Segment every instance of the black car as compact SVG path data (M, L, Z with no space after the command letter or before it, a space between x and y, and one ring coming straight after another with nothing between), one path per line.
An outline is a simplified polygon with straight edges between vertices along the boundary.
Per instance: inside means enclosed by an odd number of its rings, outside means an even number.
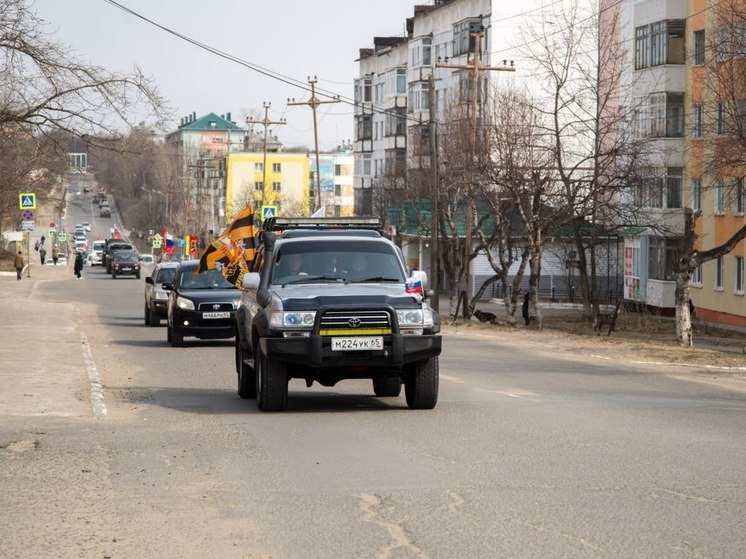
M174 347L182 346L184 336L191 336L203 339L233 338L234 334L234 316L241 292L232 284L225 279L219 270L213 269L195 275L199 262L194 260L181 262L178 266L172 283L164 283L163 287L169 291L167 315L168 324L167 333L167 341Z
M309 387L315 382L330 387L344 379L371 379L374 395L381 397L398 397L403 383L407 405L414 409L431 409L436 405L439 385L440 324L438 315L429 305L428 298L433 294L426 291L427 275L420 270L407 274L401 250L381 234L380 225L375 218L278 218L267 223L259 239L263 259L258 270L245 274L243 281L244 290L236 314L235 357L239 397L256 399L261 411L278 411L286 408L289 379L303 379Z
M102 259L107 273L111 274L112 271L111 266L111 260L112 256L116 251L125 250L133 251L134 247L128 242L118 239L106 239L103 251Z
M150 275L146 276L145 283L144 298L145 296L144 317L145 325L155 327L160 325L160 320L167 317L169 291L162 287L164 283L173 283L178 262L161 262L156 265Z
M111 276L114 280L119 276L124 275L133 275L139 280L141 276L141 269L139 259L139 254L133 250L118 250L110 253L110 260Z

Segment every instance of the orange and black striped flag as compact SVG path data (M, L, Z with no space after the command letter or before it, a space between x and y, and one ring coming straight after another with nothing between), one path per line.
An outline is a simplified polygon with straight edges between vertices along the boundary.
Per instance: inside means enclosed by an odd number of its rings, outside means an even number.
M199 264L194 273L199 274L207 270L217 268L220 264L222 268L229 265L231 261L230 256L219 239L217 239L208 245L200 257Z
M243 257L248 262L252 261L254 257L256 244L256 229L254 222L253 208L249 205L238 213L231 224L221 233L220 237L227 237L242 246L244 250Z

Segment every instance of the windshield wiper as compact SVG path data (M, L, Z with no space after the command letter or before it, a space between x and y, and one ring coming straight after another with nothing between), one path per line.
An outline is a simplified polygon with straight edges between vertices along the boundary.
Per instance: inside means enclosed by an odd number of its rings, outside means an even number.
M327 276L302 276L302 277L292 280L284 282L280 285L285 286L285 285L307 283L318 281L328 281L341 282L345 279L341 277Z
M380 276L374 276L372 277L365 278L353 280L352 279L351 283L379 282L391 282L404 283L400 278L395 278Z

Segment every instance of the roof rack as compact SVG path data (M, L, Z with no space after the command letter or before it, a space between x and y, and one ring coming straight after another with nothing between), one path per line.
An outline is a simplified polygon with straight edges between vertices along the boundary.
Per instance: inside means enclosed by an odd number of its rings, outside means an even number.
M296 229L334 230L357 229L362 229L373 230L381 232L382 229L380 219L375 217L273 217L264 220L262 229L266 231L282 231Z

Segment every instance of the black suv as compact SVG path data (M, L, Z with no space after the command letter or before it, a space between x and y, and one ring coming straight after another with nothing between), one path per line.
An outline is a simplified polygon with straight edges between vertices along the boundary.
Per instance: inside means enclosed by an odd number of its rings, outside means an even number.
M116 250L110 253L109 263L111 271L111 277L115 280L118 276L125 275L133 275L139 280L141 276L141 270L138 252L133 250L126 250Z
M167 330L167 341L174 347L182 346L185 335L204 339L232 338L234 334L234 314L241 293L235 286L225 279L220 271L216 269L207 270L199 274L194 273L197 269L199 262L195 260L181 262L178 266L172 282L166 282L161 285L169 292L167 314L168 325Z
M440 319L429 306L424 289L427 278L425 272L415 272L408 279L400 248L381 235L377 220L369 218L302 219L298 218L277 219L266 222L259 239L257 270L244 276L244 291L236 315L235 361L238 378L238 395L243 398L256 398L259 409L267 412L286 409L289 379L302 378L309 387L314 381L329 387L344 379L371 378L375 395L396 397L404 384L407 405L411 408L432 409L437 403L439 379L438 357L441 351Z
M129 243L120 239L106 239L102 255L103 263L106 269L106 274L111 274L112 270L111 265L111 258L113 253L119 250L127 250L131 251L135 248Z

